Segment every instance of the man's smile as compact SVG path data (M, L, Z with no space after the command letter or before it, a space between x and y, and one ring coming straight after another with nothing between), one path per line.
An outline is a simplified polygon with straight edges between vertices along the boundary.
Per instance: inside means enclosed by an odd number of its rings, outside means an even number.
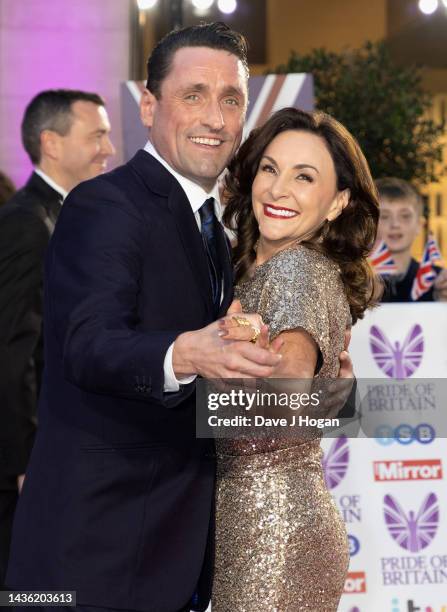
M221 145L224 141L220 139L215 138L203 137L190 137L189 140L196 144L214 147Z

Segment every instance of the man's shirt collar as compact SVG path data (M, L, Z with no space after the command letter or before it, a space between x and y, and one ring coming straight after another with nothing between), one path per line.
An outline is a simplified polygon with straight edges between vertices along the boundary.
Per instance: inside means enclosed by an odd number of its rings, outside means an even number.
M59 185L39 168L35 167L33 171L53 189L61 195L63 200L67 197L68 193L68 192Z
M176 171L159 155L151 141L148 141L143 149L159 161L178 182L184 191L191 206L193 213L196 214L200 208L208 198L213 197L215 201L215 212L218 219L221 220L222 215L219 190L217 180L211 192L206 192L201 186L180 174Z

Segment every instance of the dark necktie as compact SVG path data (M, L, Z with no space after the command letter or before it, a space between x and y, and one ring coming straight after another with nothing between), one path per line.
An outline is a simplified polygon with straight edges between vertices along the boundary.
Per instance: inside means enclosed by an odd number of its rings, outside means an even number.
M201 232L205 249L207 255L208 265L213 297L213 304L217 315L220 305L222 289L222 274L223 274L221 262L219 256L217 232L222 231L218 228L219 223L214 213L214 198L208 198L199 210L201 225Z

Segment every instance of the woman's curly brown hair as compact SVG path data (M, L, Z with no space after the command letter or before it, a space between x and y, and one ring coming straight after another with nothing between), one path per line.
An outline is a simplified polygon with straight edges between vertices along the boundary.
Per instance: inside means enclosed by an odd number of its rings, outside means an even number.
M306 112L292 108L285 108L273 114L263 126L253 130L229 165L229 171L226 177L225 191L227 203L223 217L224 223L236 232L237 244L234 250L235 279L236 283L243 279L255 260L255 245L259 238L259 229L252 207L252 185L265 149L279 133L290 130L297 130L309 132L323 139L332 157L337 177L337 188L340 192L349 188L350 194L349 202L337 218L319 228L311 239L303 241L303 245L323 253L339 265L353 321L363 317L364 311L375 304L380 293L380 281L373 271L367 259L376 239L379 211L377 194L368 164L357 142L342 124L323 112Z

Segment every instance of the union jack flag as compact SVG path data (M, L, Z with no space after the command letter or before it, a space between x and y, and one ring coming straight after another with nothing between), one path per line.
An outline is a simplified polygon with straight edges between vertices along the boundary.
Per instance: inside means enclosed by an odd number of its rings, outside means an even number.
M384 275L389 274L393 274L397 272L397 268L395 263L389 250L386 244L383 240L379 240L376 244L373 249L368 258L376 273L382 274Z
M428 236L426 247L428 249L429 255L431 262L438 265L443 266L442 256L435 237L431 231Z
M428 242L426 243L422 259L413 282L411 294L411 300L416 301L432 287L436 278L436 273L432 266L432 262L429 251Z

